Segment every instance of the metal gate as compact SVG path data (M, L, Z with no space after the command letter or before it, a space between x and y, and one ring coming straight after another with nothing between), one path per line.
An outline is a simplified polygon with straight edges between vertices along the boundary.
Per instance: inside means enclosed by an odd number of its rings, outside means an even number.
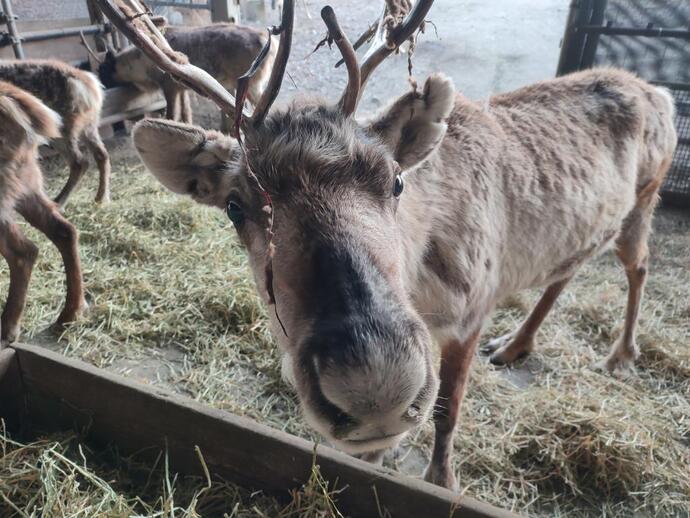
M676 101L676 125L679 141L672 165L661 191L664 201L690 207L690 3L686 0L572 0L564 37L562 43L557 76L595 66L614 66L631 70L646 80L669 88Z

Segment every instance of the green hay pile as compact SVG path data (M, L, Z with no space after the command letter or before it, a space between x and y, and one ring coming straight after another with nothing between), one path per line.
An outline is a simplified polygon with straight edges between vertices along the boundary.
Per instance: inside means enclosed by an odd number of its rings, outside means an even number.
M476 360L457 435L455 461L460 483L468 495L532 516L687 516L690 503L690 233L690 218L661 214L651 245L650 277L640 323L639 344L643 352L635 376L611 377L590 368L605 355L621 328L625 302L626 276L610 254L586 267L565 292L540 333L536 351L515 370L500 370ZM81 231L81 251L91 310L57 340L45 330L56 317L64 296L62 267L57 253L45 238L29 232L42 249L29 292L24 339L147 382L159 384L209 405L242 414L303 437L314 438L299 414L296 398L279 377L280 357L266 327L265 314L257 298L244 255L224 215L165 192L134 160L115 160L113 183L114 203L104 207L93 206L94 178L88 178L65 212ZM485 336L494 336L512 330L532 307L538 294L530 293L511 298L497 313ZM391 463L418 476L424 467L418 459L429 454L433 427L427 423L405 443L406 451ZM64 181L64 168L59 164L60 176L47 182L53 194ZM112 496L93 485L94 500L114 501ZM325 505L311 516L337 516ZM0 293L6 293L7 275L1 274Z

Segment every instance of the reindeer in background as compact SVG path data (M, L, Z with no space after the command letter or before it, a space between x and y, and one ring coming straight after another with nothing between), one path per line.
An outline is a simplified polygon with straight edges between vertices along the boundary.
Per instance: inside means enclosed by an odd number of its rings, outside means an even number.
M38 252L37 246L23 234L16 222L16 212L22 215L27 222L46 235L56 245L62 256L67 276L67 295L65 305L57 320L57 326L73 321L85 306L80 261L78 251L78 231L60 212L58 206L47 198L42 188L42 176L38 161L38 146L50 139L61 138L59 115L44 105L38 98L8 82L0 81L0 253L8 263L10 271L10 283L8 296L1 318L0 337L3 341L14 342L19 336L21 316L24 308L30 277Z
M63 123L61 135L52 142L57 151L67 160L70 170L68 181L54 201L63 207L90 165L83 151L84 146L92 154L99 170L99 185L96 197L97 203L110 201L110 182L111 166L108 152L99 135L99 129L103 95L102 85L93 74L78 69L58 60L0 60L0 80L9 82L31 93L61 116Z
M234 91L237 85L237 80L250 66L266 43L267 39L266 33L250 27L229 23L218 23L210 25L197 27L165 26L165 36L171 48L185 56L194 65L206 71L227 89ZM102 61L93 51L92 56L101 61L98 73L106 87L129 82L142 91L153 91L161 89L166 100L166 118L173 120L181 120L188 123L192 123L192 110L188 91L186 87L164 72L139 49L133 46L119 52L109 49ZM253 105L257 102L268 78L275 55L276 45L272 45L266 58L257 72L248 90L248 99ZM222 130L229 131L228 121L224 117Z
M491 98L484 106L458 95L448 77L431 75L421 87L401 96L365 124L353 118L364 86L377 65L417 31L433 1L419 0L404 20L385 30L383 41L368 52L361 66L329 6L321 11L331 39L341 51L350 79L342 96L335 104L309 98L270 112L285 72L292 36L294 1L284 2L279 47L268 87L251 114L245 110L246 82L240 83L235 98L201 70L178 60L134 0L97 0L108 17L162 69L213 101L235 119L233 137L172 121L144 120L135 127L132 138L140 157L155 177L170 190L226 211L246 249L259 293L268 306L273 333L284 354L284 373L294 384L308 422L338 448L374 461L433 413L436 429L434 448L425 479L449 488L456 485L451 459L454 432L481 330L499 299L526 288L545 287L544 295L521 328L492 343L493 363L508 363L532 351L538 328L558 296L580 266L604 250L614 248L628 276L629 290L624 329L602 366L610 372L631 369L638 354L634 333L648 262L647 240L658 192L676 146L672 99L667 91L652 86L624 71L594 70L543 82ZM440 381L432 344L441 346Z

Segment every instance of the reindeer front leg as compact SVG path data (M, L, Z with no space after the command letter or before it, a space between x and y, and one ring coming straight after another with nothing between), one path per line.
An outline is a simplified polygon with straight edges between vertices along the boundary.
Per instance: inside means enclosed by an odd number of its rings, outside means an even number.
M166 112L165 116L167 120L179 121L180 119L181 104L180 99L181 95L180 88L170 80L169 82L164 82L162 86L163 93L166 101Z
M424 477L426 481L451 489L456 489L457 483L451 464L451 458L453 451L453 437L461 404L469 376L470 368L478 343L479 331L475 331L468 339L461 341L454 339L448 341L442 347L442 351L440 371L440 386L434 413L435 431L435 441L431 460Z

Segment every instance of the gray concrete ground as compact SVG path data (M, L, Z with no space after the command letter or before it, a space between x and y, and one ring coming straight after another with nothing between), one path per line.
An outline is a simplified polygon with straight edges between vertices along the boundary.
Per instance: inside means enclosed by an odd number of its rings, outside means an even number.
M452 77L458 90L471 99L482 99L492 94L511 90L539 80L554 76L558 59L560 43L568 10L569 0L436 0L427 18L434 24L428 24L426 33L420 36L413 59L413 76L420 83L431 73L442 72ZM315 94L336 100L347 82L345 68L332 68L340 56L335 46L330 50L324 47L312 54L315 45L326 33L319 11L326 1L298 0L297 5L294 41L286 79L278 102L285 102L297 95ZM360 112L370 112L387 103L390 98L408 90L407 53L389 57L375 72L366 89ZM343 28L353 42L379 14L381 2L369 0L331 1ZM196 120L203 125L216 125L215 116L207 112L208 104L202 101L195 112ZM268 11L267 23L277 23L279 13ZM252 25L264 25L254 21L246 21Z
M459 91L471 98L478 99L494 93L507 91L554 75L559 55L559 44L563 31L568 9L569 0L436 0L428 17L436 28L429 24L426 33L420 36L413 60L413 75L420 82L432 72L444 72L452 77ZM316 54L304 59L324 32L324 27L319 15L320 2L309 0L306 4L311 15L309 20L303 2L298 2L296 33L292 59L289 70L298 88L288 82L281 98L286 98L296 90L303 92L317 92L330 97L337 97L345 83L345 71L341 69L333 70L332 65L339 56L337 49L321 49ZM375 108L386 102L391 96L407 89L407 54L390 58L379 67L367 88L362 108L367 111ZM353 41L378 14L381 2L368 0L352 0L345 2L332 2L343 27Z

